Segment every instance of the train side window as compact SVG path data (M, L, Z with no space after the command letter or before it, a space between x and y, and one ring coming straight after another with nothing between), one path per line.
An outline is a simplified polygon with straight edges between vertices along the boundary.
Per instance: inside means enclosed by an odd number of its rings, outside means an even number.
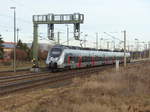
M73 63L75 62L75 57L74 56L70 56L70 60L72 64Z
M105 59L105 57L102 57L102 61L106 60Z
M75 63L79 62L78 61L78 57L76 55L74 58Z
M68 61L68 54L65 54L65 57L64 62L67 63Z
M70 61L73 61L73 57L71 55L70 57Z
M101 61L101 57L98 57L98 61Z
M84 57L82 57L82 62L84 62Z
M97 57L97 61L100 61L100 57Z
M88 62L88 57L86 55L85 60L85 62Z
M89 58L90 57L86 56L86 62L89 62Z
M87 62L87 56L84 57L84 62Z
M112 60L112 57L109 57L109 61Z
M82 62L86 62L86 57L82 57Z
M85 60L87 63L88 61L88 57L86 55Z
M88 57L88 61L91 62L91 57Z
M88 62L88 58L89 57L85 56L85 62Z
M96 56L94 57L95 61L98 61L98 57Z
M103 61L103 57L99 57L101 58L98 60Z

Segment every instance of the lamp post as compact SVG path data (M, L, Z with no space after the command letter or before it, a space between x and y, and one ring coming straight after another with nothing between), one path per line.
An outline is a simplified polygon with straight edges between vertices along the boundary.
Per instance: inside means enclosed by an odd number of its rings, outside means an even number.
M100 45L99 44L100 48L101 50L102 48L102 42L103 38L100 38L100 43L99 41Z
M98 33L96 33L96 49L98 49Z
M84 37L84 46L86 49L86 40L87 42L86 38L88 35L89 34L85 34Z
M103 40L104 46L103 44L105 50L105 48L108 49L109 49L109 39L102 38L99 40ZM105 45L106 45L106 46L105 47Z
M16 71L16 10L15 12L16 7L10 7L10 10L11 8L14 12L14 60L13 67L15 73Z
M67 46L69 46L69 28L68 24L66 24L67 28Z
M19 28L16 29L17 33L17 44L19 40Z
M150 40L148 43L148 53L149 51L148 55L149 54L148 58L150 58Z
M126 55L126 31L124 29L124 66L125 68L127 64Z
M139 51L139 41L136 37L135 39L136 43L135 41L136 46L136 50Z

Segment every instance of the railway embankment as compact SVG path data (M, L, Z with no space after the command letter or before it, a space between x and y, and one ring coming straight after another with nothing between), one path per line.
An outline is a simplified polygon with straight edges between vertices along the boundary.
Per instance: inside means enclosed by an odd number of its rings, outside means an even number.
M140 62L142 63L129 64L125 70L122 66L117 73L114 68L107 69L95 74L92 74L90 77L78 78L73 79L73 83L69 85L53 89L51 88L43 88L39 90L35 90L31 91L18 93L0 97L0 111L5 112L150 112L150 62Z

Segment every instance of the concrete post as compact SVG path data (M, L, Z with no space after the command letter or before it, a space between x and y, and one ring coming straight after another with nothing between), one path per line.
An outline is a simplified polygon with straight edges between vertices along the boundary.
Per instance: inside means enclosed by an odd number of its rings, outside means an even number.
M126 67L126 62L127 64L126 59L126 31L124 31L124 67Z
M96 33L96 49L98 49L98 33Z
M34 24L34 27L33 32L34 30L33 34L34 32L33 41L33 68L38 68L39 67L38 62L38 24Z
M149 53L149 59L150 57L150 42L148 42L149 46L148 45Z
M16 32L17 30L17 44L19 40L19 28L17 28Z
M11 7L9 8L14 10L14 54L13 67L15 73L16 71L16 7Z
M119 71L119 60L116 60L116 65L115 63L116 67L116 71Z
M107 49L109 49L109 42L107 42Z

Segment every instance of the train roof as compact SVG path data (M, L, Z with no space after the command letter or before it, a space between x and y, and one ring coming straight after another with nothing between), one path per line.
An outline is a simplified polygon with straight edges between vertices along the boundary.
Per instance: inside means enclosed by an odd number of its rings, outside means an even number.
M70 46L62 45L56 44L58 45L52 46L55 47L65 49L71 49L80 50L84 50L95 51L99 51L112 52L123 52L121 51L115 51L117 50L113 51L106 49L101 49L89 48L85 48L77 46Z

